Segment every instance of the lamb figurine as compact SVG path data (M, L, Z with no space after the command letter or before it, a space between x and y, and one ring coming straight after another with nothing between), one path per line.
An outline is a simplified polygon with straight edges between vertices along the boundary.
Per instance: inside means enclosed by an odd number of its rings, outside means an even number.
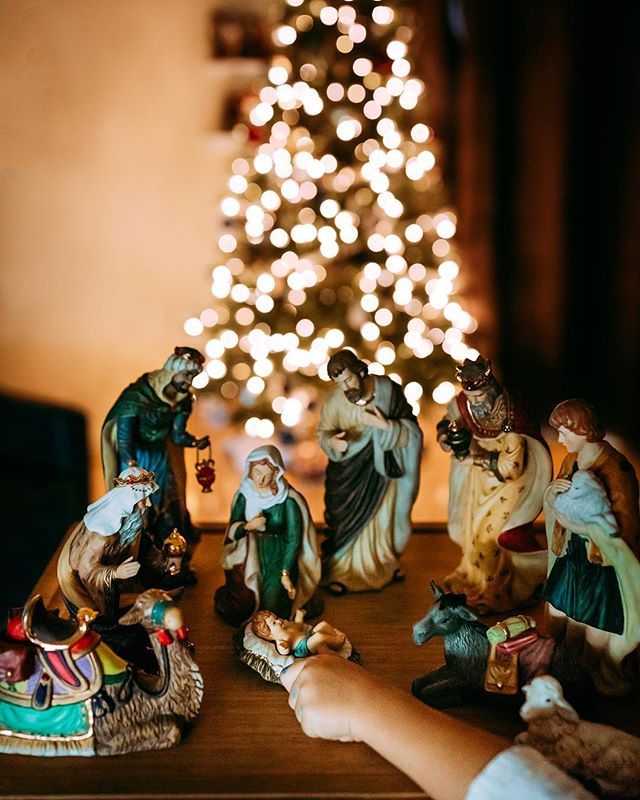
M566 492L562 492L555 497L553 506L561 522L568 521L567 527L574 532L588 534L594 526L597 530L605 531L611 536L618 536L618 525L605 489L600 481L590 470L578 470L573 476L570 487Z
M523 688L526 698L519 715L529 724L528 732L520 733L516 738L516 743L531 746L559 767L575 776L596 781L603 793L625 797L640 797L640 739L610 726L581 720L571 705L564 699L562 687L556 679L547 674L535 678Z

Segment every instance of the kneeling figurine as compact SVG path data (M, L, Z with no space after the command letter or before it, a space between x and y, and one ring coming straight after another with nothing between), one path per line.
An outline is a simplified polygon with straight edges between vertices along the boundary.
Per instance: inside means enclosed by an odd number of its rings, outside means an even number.
M265 445L250 452L245 461L245 474L232 503L231 517L224 540L222 562L225 572L225 584L216 590L214 604L216 612L228 624L239 626L248 620L255 611L268 609L284 619L289 619L310 601L319 583L321 567L316 542L316 533L306 501L287 481L282 456L275 446Z

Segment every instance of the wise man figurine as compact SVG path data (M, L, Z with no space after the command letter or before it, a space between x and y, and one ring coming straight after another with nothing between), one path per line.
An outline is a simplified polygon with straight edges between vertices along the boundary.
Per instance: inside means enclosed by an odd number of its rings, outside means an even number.
M152 474L135 466L125 469L115 480L113 488L87 508L86 514L69 535L58 559L57 574L65 604L73 617L81 607L96 609L104 620L115 621L120 613L120 596L125 591L131 591L143 564L159 575L164 573L165 559L144 536L145 522L153 493L159 489Z
M147 515L151 508L151 499L158 488L152 473L138 467L128 467L117 476L111 489L88 507L83 518L70 532L58 557L57 576L64 602L72 617L80 617L82 609L93 609L99 614L92 622L92 628L120 655L137 663L147 669L154 669L153 659L149 660L147 635L140 626L119 625L119 619L134 595L146 588L154 587L177 591L185 584L185 572L171 572L171 563L155 546L145 530Z
M448 532L450 536L462 549L462 557L457 569L445 579L444 584L449 591L467 594L468 603L481 613L504 612L535 603L539 599L546 572L546 551L537 541L532 530L533 521L541 511L543 495L552 472L551 456L538 426L530 420L521 402L495 379L490 361L480 357L475 361L467 359L456 371L462 390L449 404L446 416L437 426L438 441L443 450L452 453L449 488Z
M149 511L148 528L159 547L174 528L178 528L189 543L197 539L186 504L186 479L183 448L205 449L209 444L209 436L196 437L187 432L186 425L193 408L192 381L202 370L205 358L198 350L190 347L176 347L161 369L144 374L124 389L108 413L102 429L102 458L106 488L112 488L114 479L128 466L137 466L154 474L159 489L151 496L152 505Z

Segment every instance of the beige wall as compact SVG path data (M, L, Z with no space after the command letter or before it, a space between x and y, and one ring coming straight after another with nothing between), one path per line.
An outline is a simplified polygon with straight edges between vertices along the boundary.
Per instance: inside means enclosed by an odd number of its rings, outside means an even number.
M227 173L228 154L220 154L208 137L222 95L219 74L207 67L210 0L0 0L0 270L2 285L0 316L0 386L2 390L74 406L88 413L92 465L92 495L103 491L97 470L99 430L103 417L120 390L141 372L159 367L175 344L184 342L183 321L206 306L217 219L216 199Z

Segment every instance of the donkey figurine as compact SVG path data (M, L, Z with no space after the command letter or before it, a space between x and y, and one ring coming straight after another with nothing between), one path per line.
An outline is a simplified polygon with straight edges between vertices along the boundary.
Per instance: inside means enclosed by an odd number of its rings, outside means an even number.
M413 642L420 646L435 636L443 636L445 665L413 681L412 693L424 703L435 708L446 708L458 705L473 697L490 696L484 690L484 680L491 645L486 634L487 626L479 622L475 614L466 604L466 595L446 592L432 580L429 587L436 600L423 618L413 625ZM592 688L591 680L581 664L579 654L561 644L554 644L550 663L540 666L541 670L555 676L568 691L579 699L586 691Z

